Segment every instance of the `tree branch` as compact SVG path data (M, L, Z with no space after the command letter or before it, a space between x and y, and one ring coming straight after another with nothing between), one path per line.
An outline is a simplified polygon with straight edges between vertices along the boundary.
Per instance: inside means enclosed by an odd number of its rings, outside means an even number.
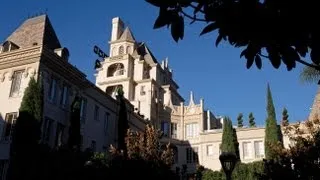
M296 60L296 61L304 65L315 69L319 71L320 71L320 66L314 65L305 61L301 59L300 59ZM268 58L269 60L269 56L265 55L261 54L263 53L258 53L259 55L265 58Z
M190 7L192 7L194 9L198 8L194 5L190 3ZM199 12L203 13L205 12L201 9L200 8Z
M200 19L200 18L193 17L190 15L186 13L181 9L180 12L186 17L190 19L194 22L195 21L208 22L204 19Z

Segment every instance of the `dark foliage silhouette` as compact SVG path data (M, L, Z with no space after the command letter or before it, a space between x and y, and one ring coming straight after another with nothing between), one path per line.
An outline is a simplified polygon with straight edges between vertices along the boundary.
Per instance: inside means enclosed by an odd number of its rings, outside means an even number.
M183 39L184 33L185 19L189 19L191 24L195 22L204 22L205 25L200 34L201 35L217 30L218 34L215 42L216 46L223 40L228 42L232 46L243 49L240 57L244 56L247 60L247 68L249 68L255 63L260 70L262 66L262 58L265 57L269 59L274 68L279 68L282 62L286 66L288 71L296 67L297 62L310 67L320 70L320 29L316 22L319 14L317 3L316 1L304 1L264 0L265 1L251 0L194 0L190 1L186 0L145 0L159 9L159 14L154 24L154 28L160 28L166 26L171 28L171 34L174 40L178 42L179 39ZM303 60L310 53L311 62Z

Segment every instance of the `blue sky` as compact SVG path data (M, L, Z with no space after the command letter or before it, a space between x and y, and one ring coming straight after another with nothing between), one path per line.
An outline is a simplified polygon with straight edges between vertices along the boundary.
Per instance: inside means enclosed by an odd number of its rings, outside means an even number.
M41 1L37 0L31 1L23 1L13 0L3 2L0 7L2 17L0 23L0 41L2 41L30 15L42 12L48 9L47 13L63 46L69 49L71 56L70 62L86 73L89 79L94 82L94 73L93 64L96 57L92 50L94 45L99 45L105 52L109 52L108 42L110 38L112 17L119 16L131 28L137 40L146 42L159 61L168 57L170 66L173 70L174 79L180 86L179 92L185 97L187 104L189 100L189 92L193 90L197 103L200 98L204 98L206 108L210 109L215 115L229 115L235 123L238 113L243 112L246 124L248 114L252 111L258 124L263 126L266 115L266 88L268 81L270 84L278 119L280 119L283 106L288 109L290 121L295 121L307 119L317 88L317 84L302 84L299 79L299 75L302 65L289 73L283 65L277 70L273 69L268 60L264 60L263 69L259 70L255 67L249 70L245 68L246 60L239 58L240 50L232 47L226 43L222 44L217 48L214 46L216 33L199 37L203 23L198 23L186 26L185 39L176 44L171 37L170 30L165 28L157 30L152 29L159 10L142 0L133 0L119 1L115 0L101 1L96 0L86 1L65 0Z

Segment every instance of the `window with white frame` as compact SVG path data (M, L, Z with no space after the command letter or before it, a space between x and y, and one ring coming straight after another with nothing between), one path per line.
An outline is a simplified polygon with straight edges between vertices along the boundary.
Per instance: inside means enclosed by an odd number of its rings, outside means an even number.
M243 159L251 159L252 157L252 147L251 142L243 142Z
M4 129L3 127L2 139L6 141L9 140L11 140L16 122L17 118L17 112L13 112L11 113L7 113L5 116Z
M94 119L95 121L99 121L99 106L95 105L94 112Z
M171 138L177 138L177 123L171 123Z
M63 85L62 91L61 94L60 103L63 107L67 106L68 100L68 86L67 85Z
M194 137L198 136L198 129L199 131L198 126L199 128L198 123L192 123L190 124L186 124L186 129L185 134L186 132L186 137Z
M80 113L80 119L82 123L85 123L86 113L87 106L86 108L87 104L87 102L86 98L82 98L81 102Z
M264 156L264 146L263 141L255 141L254 144L255 154L255 158L263 158Z
M110 114L107 112L105 112L104 119L104 130L105 136L107 134L109 123L109 118Z
M171 123L167 122L162 122L161 125L161 130L166 138L167 137L169 136L169 124Z
M53 78L51 78L51 80L49 92L49 100L52 102L54 102L56 97L57 87L57 79Z
M214 152L213 147L213 145L207 145L207 156L213 156Z
M24 72L23 70L18 70L20 71L15 71L12 76L12 81L10 93L10 97L16 97L20 95L20 90L21 86L22 76Z

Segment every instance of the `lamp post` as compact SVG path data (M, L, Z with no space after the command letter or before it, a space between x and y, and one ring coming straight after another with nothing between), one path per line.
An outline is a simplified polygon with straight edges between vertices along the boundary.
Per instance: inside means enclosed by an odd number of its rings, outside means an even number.
M233 172L237 159L237 158L235 154L236 153L226 152L222 152L219 158L223 169L226 175L226 180L231 180L232 170Z

